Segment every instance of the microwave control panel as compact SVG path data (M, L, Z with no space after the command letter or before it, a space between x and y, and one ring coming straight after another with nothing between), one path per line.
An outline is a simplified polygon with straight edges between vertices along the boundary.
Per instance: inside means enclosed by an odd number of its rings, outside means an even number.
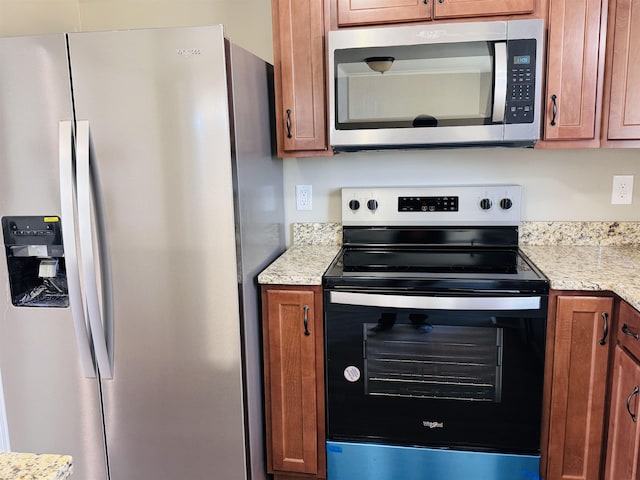
M505 123L510 124L533 123L534 119L534 107L536 75L536 40L509 40L507 44L507 92L505 118Z

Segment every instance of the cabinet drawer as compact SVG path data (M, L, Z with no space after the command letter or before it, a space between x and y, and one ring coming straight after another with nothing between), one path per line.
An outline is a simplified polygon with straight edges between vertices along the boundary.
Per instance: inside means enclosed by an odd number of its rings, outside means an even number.
M640 313L628 304L625 302L621 302L617 335L618 343L629 351L634 356L640 360Z

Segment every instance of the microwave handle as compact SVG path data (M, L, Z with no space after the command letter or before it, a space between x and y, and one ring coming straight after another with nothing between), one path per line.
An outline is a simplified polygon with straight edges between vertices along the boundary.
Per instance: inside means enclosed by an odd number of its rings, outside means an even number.
M504 123L506 104L507 82L507 57L506 42L499 42L494 44L494 68L495 72L494 93L493 110L492 121L495 123Z

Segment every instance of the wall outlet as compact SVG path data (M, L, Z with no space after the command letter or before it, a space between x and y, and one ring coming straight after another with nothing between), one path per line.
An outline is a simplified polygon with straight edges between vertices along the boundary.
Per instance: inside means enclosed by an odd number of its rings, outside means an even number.
M611 202L613 204L632 204L633 185L634 175L617 175L613 177L612 195Z
M297 210L312 210L312 185L296 185L296 206Z

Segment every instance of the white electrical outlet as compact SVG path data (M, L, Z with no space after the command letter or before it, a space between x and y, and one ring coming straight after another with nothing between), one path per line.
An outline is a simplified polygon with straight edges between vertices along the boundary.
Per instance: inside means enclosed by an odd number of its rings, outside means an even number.
M296 185L296 204L297 210L312 210L312 185Z
M633 185L634 175L615 175L613 178L611 204L632 204Z

